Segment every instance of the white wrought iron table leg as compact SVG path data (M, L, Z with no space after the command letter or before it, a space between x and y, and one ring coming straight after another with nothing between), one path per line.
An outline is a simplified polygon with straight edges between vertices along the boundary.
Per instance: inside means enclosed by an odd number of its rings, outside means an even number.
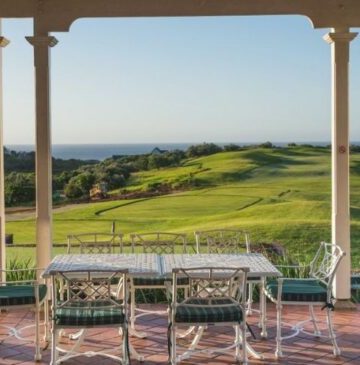
M266 314L267 316L266 303L265 286L265 282L266 278L264 276L261 280L260 295L260 299L261 303L260 305L261 329L261 337L266 338L267 338L267 330L266 325L267 319Z
M252 312L253 296L253 284L250 282L247 283L248 288L248 292L247 309L247 315L250 316L252 315L253 311Z

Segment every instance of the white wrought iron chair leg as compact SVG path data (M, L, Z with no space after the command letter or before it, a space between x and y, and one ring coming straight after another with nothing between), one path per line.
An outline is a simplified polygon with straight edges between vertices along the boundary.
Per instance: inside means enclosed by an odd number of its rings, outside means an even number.
M192 342L189 347L189 350L195 350L202 337L203 334L206 327L207 326L199 326L196 334Z
M319 336L321 335L321 331L319 329L315 315L313 305L309 305L309 310L311 318L311 322L313 323L314 329L314 334L315 336Z
M173 324L171 328L171 348L170 352L171 354L171 365L176 365L176 326Z
M122 364L124 365L128 365L129 354L128 353L128 342L127 334L126 325L123 325L123 326L119 328L119 335L121 332L122 336Z
M282 317L282 307L281 303L277 303L276 307L277 311L277 327L276 342L276 346L275 357L278 358L283 357L281 345L282 339L281 327Z
M239 330L239 325L235 325L234 327L235 333L234 341L235 345L235 359L237 362L240 361L240 348L239 350L240 342L239 334L240 328Z
M242 349L242 361L244 365L247 365L248 363L247 353L248 349L246 343L247 343L246 336L246 321L243 321L241 325ZM239 334L240 336L240 332L239 330ZM239 339L240 341L240 338Z
M336 337L336 336L333 329L331 314L331 310L330 308L326 308L327 316L327 322L330 340L331 340L333 346L333 350L334 356L340 356L341 352L337 344Z
M133 285L131 285L130 288L130 299L131 303L130 308L130 326L131 330L135 330L135 289Z
M130 296L131 300L130 309L130 323L129 334L138 338L146 338L148 333L140 331L137 331L135 327L136 313L136 294L135 296L136 290L134 286L130 286Z
M48 343L49 343L50 339L50 335L49 316L49 301L47 297L44 302L44 341ZM48 346L48 345L49 344L45 345Z
M248 293L247 310L247 315L252 315L252 311L253 297L253 285L252 283L248 283Z
M185 338L194 332L194 331L196 327L194 326L189 327L187 330L182 331L178 331L177 336L179 338Z
M76 332L77 333L69 334L69 339L74 340L78 340L82 335L84 331L84 329L82 329Z
M52 337L51 354L51 365L57 365L58 357L57 342L58 334L58 330L56 330L53 326L52 331Z
M41 357L40 342L40 306L37 300L35 311L35 354L34 358L36 362L41 361L42 355Z

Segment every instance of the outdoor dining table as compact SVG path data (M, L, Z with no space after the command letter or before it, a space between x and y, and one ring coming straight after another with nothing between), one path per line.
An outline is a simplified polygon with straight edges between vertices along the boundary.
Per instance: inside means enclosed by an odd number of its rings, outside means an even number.
M75 254L59 255L55 257L43 273L43 278L48 278L60 272L70 273L76 271L77 273L83 271L114 272L127 269L130 276L135 277L161 277L165 279L171 279L173 268L180 268L223 267L246 267L249 269L248 278L261 278L264 285L266 277L281 277L281 273L264 255L257 253L229 254L169 254L163 255L140 253L138 254ZM267 337L266 326L266 299L262 292L260 298L262 336ZM250 355L257 358L262 358L249 344L248 349ZM131 351L137 358L141 358L133 348Z

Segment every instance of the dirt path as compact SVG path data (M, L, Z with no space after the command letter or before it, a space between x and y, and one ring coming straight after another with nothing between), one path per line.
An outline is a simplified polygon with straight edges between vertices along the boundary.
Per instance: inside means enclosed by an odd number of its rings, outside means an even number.
M35 217L35 207L13 207L9 208L6 208L6 222L16 221L30 219L34 219ZM72 204L56 207L53 208L53 212L56 213L64 212L70 210L74 208L79 208L85 205L87 205L87 203L82 203L84 204Z

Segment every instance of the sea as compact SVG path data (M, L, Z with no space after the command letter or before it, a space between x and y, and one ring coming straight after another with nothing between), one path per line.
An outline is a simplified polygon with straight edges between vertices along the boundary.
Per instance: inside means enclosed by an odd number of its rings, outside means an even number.
M198 143L166 143L124 144L53 144L52 149L53 157L63 159L99 160L103 160L111 157L114 155L130 155L149 154L156 147L162 150L173 150L177 149L182 150L186 150L190 145L200 144ZM34 145L22 144L16 145L5 145L9 150L29 152L34 151ZM247 146L259 143L223 142L213 142L218 145L223 146L232 143L242 146ZM310 144L316 146L326 146L331 142L299 142L299 144ZM272 143L276 146L281 147L286 146L289 142L281 142L277 143ZM353 144L359 144L357 142Z

